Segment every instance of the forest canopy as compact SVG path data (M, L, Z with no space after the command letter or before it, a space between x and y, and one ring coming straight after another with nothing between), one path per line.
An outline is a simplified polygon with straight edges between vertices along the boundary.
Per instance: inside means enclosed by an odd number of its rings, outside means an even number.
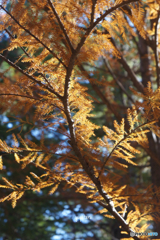
M14 208L20 204L30 191L43 196L49 194L51 200L57 190L64 198L71 192L79 196L83 195L83 200L87 206L99 206L96 213L93 209L93 214L100 214L105 218L113 218L118 227L120 234L118 239L148 239L147 235L141 236L137 233L144 233L160 236L160 205L159 201L160 191L160 86L160 62L159 58L160 46L160 0L147 0L143 1L131 0L124 1L92 0L83 1L75 0L46 0L42 1L24 0L2 0L0 5L1 39L2 46L0 56L1 63L0 80L0 102L1 114L9 119L11 128L6 129L10 135L4 135L0 141L0 161L1 177L0 186L2 190L0 202L4 205L8 200ZM95 233L92 239L97 239Z

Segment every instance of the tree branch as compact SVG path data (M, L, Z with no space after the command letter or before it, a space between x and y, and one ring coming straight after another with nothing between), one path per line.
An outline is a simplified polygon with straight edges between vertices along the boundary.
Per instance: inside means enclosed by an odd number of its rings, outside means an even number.
M65 64L63 63L61 59L59 59L55 53L48 47L38 38L27 29L18 22L13 15L9 12L1 5L0 4L0 8L1 8L15 21L20 27L21 28L24 30L31 36L35 39L45 48L60 62L65 68L67 68Z
M92 0L92 5L91 18L91 24L89 25L92 25L94 21L95 8L96 6L97 0Z
M127 226L129 225L127 223L121 215L116 211L114 214L115 215L111 214L119 221L119 223L123 226L124 225L126 229L126 225ZM105 208L111 213L110 207L111 206L107 205L101 201L96 202L103 207ZM128 231L126 230L128 233L134 233L134 231L133 231L128 227ZM135 236L133 237L135 240L139 240L139 238Z
M142 93L144 94L144 88L142 84L138 81L134 73L127 63L124 57L121 55L121 58L117 60L123 65L123 66L126 71L127 71L128 75L132 81L134 85L137 89L138 90Z
M63 97L54 90L49 88L49 87L43 84L35 78L24 71L18 66L2 55L0 53L0 58L1 58L11 66L20 72L24 75L26 76L34 82L38 84L42 87L46 89L57 96L61 101L63 98Z
M110 212L119 222L124 230L128 232L128 233L133 232L125 221L118 213L114 207L114 204L111 202L109 197L103 192L101 184L98 178L96 178L94 173L93 166L90 166L88 162L84 159L79 148L78 148L74 127L74 121L72 120L71 113L69 105L69 91L70 79L74 65L76 58L85 42L85 41L95 26L103 19L109 14L118 8L135 1L136 0L130 0L117 5L108 10L99 18L87 29L86 33L81 39L75 50L71 55L67 70L65 81L64 94L63 103L68 124L71 137L71 145L82 166L85 171L97 188L99 192L100 196L101 195L108 205L107 204L107 208ZM134 238L137 239L139 238Z
M100 17L87 29L85 34L81 39L75 51L76 53L77 54L78 54L81 48L85 42L87 38L95 26L108 15L112 12L119 8L120 8L132 2L136 2L136 0L129 0L124 2L123 2L113 7L108 10ZM120 58L118 60L123 66L124 68L127 72L136 88L141 92L144 93L144 89L142 84L139 82L138 81L134 73L127 63L125 59L124 59L122 55L117 48L112 38L111 37L111 41L115 47L118 51L120 55ZM108 32L107 29L106 31Z
M124 7L124 6L134 2L139 2L139 0L126 0L128 1L124 1L119 4L115 5L117 6L112 7L108 10L106 10L106 12L99 17L94 23L93 27L94 27L108 15L119 8Z
M50 83L47 79L43 73L40 73L40 74L45 80L50 88L53 89L53 88ZM5 29L5 30L12 39L16 39L14 37L8 29ZM23 47L20 46L20 47L24 53L25 53L27 57L31 58L31 57L26 51Z
M52 2L50 1L52 0L48 0L48 3L52 10L60 26L60 27L64 34L68 44L72 52L74 52L74 50L73 46L71 42L64 26L55 8Z
M39 99L35 97L31 96L24 95L18 94L3 93L2 93L0 93L0 96L16 96L14 97L18 96L16 97L22 97L32 99L39 101L44 101L41 99ZM64 112L64 111L65 110L60 107L52 103L53 104L49 104L52 105L57 108Z
M82 65L79 66L79 67L81 71L87 75L88 80L89 80L92 87L97 94L101 99L104 104L106 104L106 105L108 108L115 116L118 121L121 121L121 117L120 115L116 110L113 105L113 103L112 105L104 95L97 85L90 81L90 77L89 75Z
M117 6L112 7L103 14L91 25L89 27L86 31L85 35L82 37L76 49L76 52L80 53L79 52L80 50L87 38L96 25L99 24L100 20L101 21L108 15L119 8L120 8L130 3L140 1L138 0L129 0L125 1L121 3L116 5Z
M101 173L102 175L102 172L106 164L113 153L117 148L118 147L120 146L121 142L122 142L126 139L130 137L132 134L138 132L136 131L140 129L140 131L142 127L146 127L144 126L149 124L147 123L152 123L152 122L154 123L155 121L149 121L151 122L146 122L136 127L136 128L126 135L118 142L117 143L113 148L109 155L108 155L101 168L99 174L98 178L99 180Z
M120 88L126 95L130 101L134 104L134 102L132 98L131 99L131 95L130 97L129 95L124 87L121 83L117 78L113 72L107 60L105 59L104 58L104 62L110 73L116 82L117 84Z
M36 100L41 100L35 97L24 95L18 94L4 93L0 93L0 96L12 96L23 97Z
M12 39L16 39L14 37L8 29L5 29L5 30ZM24 48L20 46L20 47L25 54L30 58L29 54L28 54Z

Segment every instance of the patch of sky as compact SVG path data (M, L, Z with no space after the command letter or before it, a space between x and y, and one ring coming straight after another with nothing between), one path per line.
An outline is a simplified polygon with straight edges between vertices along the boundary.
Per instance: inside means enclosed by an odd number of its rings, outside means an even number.
M57 140L59 139L61 140L65 140L67 137L64 135L60 134L57 130L59 126L59 124L56 124L52 127L48 127L48 129L47 130L36 128L34 128L31 132L31 134L39 140L41 139L41 135L44 130L44 132L47 138L51 138L49 139L53 138ZM62 123L65 121L63 120L60 122ZM47 126L47 122L46 124L43 125ZM53 122L54 124L54 121Z
M52 237L52 240L61 240L62 238L62 236L58 236L56 235Z
M57 154L66 154L68 150L67 148L64 148L68 146L68 142L64 142L63 144L63 148L64 149L60 148L54 153ZM64 138L63 140L65 140Z
M85 224L89 223L90 219L90 217L89 216L82 213L80 214L78 214L73 217L73 222L79 222L79 221Z
M56 230L56 234L62 234L60 235L67 233L65 231L59 228L57 229Z
M8 123L7 126L8 128L12 128L13 126L13 124L12 123Z
M32 130L31 131L32 135L37 138L40 131L40 130L36 128Z
M68 205L64 205L64 208L67 209L70 207Z
M68 233L64 232L66 233L62 235L58 234L60 235L55 235L50 239L53 240L62 240L75 239L79 240L79 238L75 238L75 235L72 233ZM81 240L83 240L82 237Z
M13 127L13 125L10 121L9 123L9 118L3 115L1 115L0 118L1 125L7 124L7 128L9 128L9 129ZM14 123L18 124L16 125L19 125L19 122L18 121Z
M99 147L102 154L102 157L107 157L109 154L109 150L108 152L107 148L100 146Z
M82 84L86 83L84 84L89 84L89 80L79 77L77 77L77 79L79 83L84 83Z
M60 211L59 217L65 218L63 217L72 218L72 221L75 222L80 221L85 224L86 224L92 219L93 221L93 219L97 221L101 219L102 219L102 217L98 215L97 216L93 216L93 214L91 213L87 214L87 215L83 213L75 214L71 214L73 213L69 210L65 210L69 208L69 206L67 205L64 206L65 209L61 212ZM80 210L81 206L79 203L74 209L75 212L79 212L81 209ZM54 224L56 225L57 224L57 226L60 226L58 225L60 223L58 223ZM89 208L88 212L90 210Z
M2 115L0 115L0 120L2 125L3 124L9 121L9 120L6 116Z
M7 171L6 175L7 173L7 176L11 176L12 174L12 172Z
M61 201L59 201L58 204L62 206L63 206L64 203Z
M87 234L89 237L93 237L94 236L92 232L88 231Z
M80 210L81 206L79 203L77 206L76 204L76 208L75 206L74 211L78 212Z
M52 212L51 214L50 210L46 210L44 214L45 219L47 220L48 219L52 221L55 219L53 215L52 217Z
M39 190L41 191L37 192L37 195L41 196L42 194L43 196L43 191Z
M65 225L65 223L55 222L54 225L61 228Z
M56 196L56 197L60 195L60 193L58 191L53 194Z
M71 214L71 210L68 210L64 209L61 213L62 217L66 217L70 215Z

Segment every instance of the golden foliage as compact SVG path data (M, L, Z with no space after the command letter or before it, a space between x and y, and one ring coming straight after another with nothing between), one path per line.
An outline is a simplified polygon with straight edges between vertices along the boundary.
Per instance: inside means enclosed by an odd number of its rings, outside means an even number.
M116 45L116 41L129 43L131 36L136 41L136 37L141 36L151 45L152 40L149 41L149 35L153 36L155 32L159 36L158 27L156 21L149 31L145 30L147 26L144 20L145 8L143 2L132 0L125 1L121 0L111 1L98 0L80 1L67 0L57 1L46 0L41 2L30 0L26 6L25 0L17 1L11 0L11 11L6 10L6 1L2 0L0 7L3 13L3 23L0 30L7 33L10 38L10 45L1 52L0 58L6 62L7 69L0 74L3 78L0 90L1 103L3 112L11 111L15 116L25 116L26 120L17 117L13 122L19 121L9 131L21 128L20 134L12 134L14 143L11 147L6 141L0 140L0 151L4 154L13 154L16 162L21 165L22 170L30 165L41 169L42 175L38 177L34 172L30 172L30 176L25 176L24 183L14 184L3 177L5 184L0 187L12 190L9 195L1 199L0 202L11 201L13 209L26 190L39 191L49 186L49 194L53 194L61 182L65 183L65 188L75 187L77 192L85 194L91 203L97 202L104 208L98 212L107 217L117 219L127 233L144 231L148 228L147 221L153 220L160 221L159 217L153 217L153 204L159 206L151 187L138 191L124 183L124 178L130 166L138 167L140 162L138 156L143 151L150 152L148 136L150 131L160 138L160 89L159 84L156 90L152 89L151 81L145 89L139 80L135 79L135 75L127 63ZM131 89L137 101L133 101L125 90L123 84L116 77L108 67L107 75L109 71L113 79L106 80L104 76L96 81L92 76L96 71L87 72L84 67L86 63L96 69L95 61L107 58L112 60L111 65L115 63L115 59L119 59L130 76L133 84L141 93ZM101 127L92 122L93 116L94 102L101 104L100 98L117 119L113 121L114 131L111 127L103 126L104 136L93 141L96 131ZM128 108L126 116L118 111L119 104L116 104L111 89L117 85L123 90L128 98L133 103L132 108ZM159 1L147 0L146 4L149 12L149 19L154 20L159 17ZM57 144L45 142L45 129L63 134L64 139ZM17 49L21 51L19 58L13 63L2 54L4 50L12 51ZM34 143L28 135L33 128L42 130L42 137L39 144ZM90 96L88 82L100 99ZM26 124L30 126L30 130L26 135L22 137L23 128ZM13 79L8 74L11 68L15 69ZM1 155L0 160L0 171L4 169ZM127 219L123 219L123 213L127 213ZM157 193L159 197L160 189L155 187ZM160 45L159 39L157 40L157 49ZM131 205L133 210L125 210ZM34 115L30 117L30 112L34 111ZM155 64L159 66L158 57ZM142 220L146 223L141 227ZM132 25L138 32L138 36ZM148 206L144 207L144 201ZM24 68L18 67L23 64ZM122 110L126 112L126 107ZM133 51L129 54L134 55Z

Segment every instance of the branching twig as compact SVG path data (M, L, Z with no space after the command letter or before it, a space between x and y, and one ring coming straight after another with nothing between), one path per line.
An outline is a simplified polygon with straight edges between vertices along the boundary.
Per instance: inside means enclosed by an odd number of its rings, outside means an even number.
M79 66L79 67L81 71L85 73L87 76L88 80L89 80L92 87L97 94L101 99L104 104L106 104L106 105L108 108L115 116L118 121L121 121L121 117L120 115L114 107L113 104L111 104L99 88L98 86L91 81L90 82L90 77L89 75L82 65Z
M0 96L14 96L27 98L37 100L41 100L37 98L36 97L24 95L18 94L2 93L0 93Z
M102 172L107 162L111 156L118 146L120 146L121 143L132 135L132 134L137 132L137 130L143 128L141 127L146 127L144 126L149 124L147 123L151 123L156 121L149 121L151 122L144 123L137 127L128 134L125 136L118 142L117 143L113 148L112 150L104 162L100 170L98 178L99 179Z
M77 145L76 137L74 127L74 122L72 119L69 104L69 91L70 79L74 65L76 58L85 42L87 38L95 26L109 14L120 7L121 7L132 2L135 2L135 0L130 0L132 1L126 1L115 6L106 11L103 15L99 18L87 29L85 34L81 39L74 52L73 52L68 65L67 72L65 80L64 97L63 102L66 116L68 123L69 128L71 137L71 145L75 153L84 169L97 188L99 192L100 196L101 195L108 205L105 206L108 211L118 220L121 225L123 229L129 233L133 232L130 228L129 226L116 210L109 197L103 192L101 184L98 178L95 177L94 173L93 166L90 166L88 162L84 159ZM134 237L134 239L138 239L140 238Z
M130 101L134 104L134 102L132 98L131 99L131 95L130 97L129 95L124 87L121 83L117 78L113 72L107 60L105 59L104 58L104 62L110 73L116 82L117 84L121 89L127 96Z
M125 229L127 225L128 230L127 228L127 231L129 233L133 233L135 232L130 229L128 224L120 214L116 211L115 212L113 215L119 222L124 228ZM106 204L101 201L98 201L98 202L101 206L105 208L111 213L113 210L112 211L110 206ZM133 237L135 240L139 240L139 238L135 236Z
M63 98L62 96L53 89L51 89L47 86L42 83L32 76L27 73L18 66L2 55L0 53L0 58L1 58L11 66L17 70L30 79L34 82L38 84L42 87L46 89L57 96L61 101Z
M9 12L1 5L0 4L0 8L1 8L15 21L19 26L21 28L24 30L31 36L35 39L45 48L60 62L65 68L67 68L65 64L64 64L60 58L58 58L56 54L48 47L37 37L33 34L27 29L19 23L19 21Z
M5 30L12 39L14 39L14 37L8 29L5 29ZM29 54L28 54L24 48L20 46L20 47L25 54L30 58Z
M74 52L74 50L73 46L71 42L64 26L55 8L52 2L50 1L52 0L48 0L48 3L52 10L60 26L60 27L64 34L68 44L72 52Z
M137 2L137 0L128 0L126 1L125 1L112 7L108 10L106 10L104 14L103 14L98 18L97 19L92 25L90 25L88 29L87 29L85 34L81 39L76 49L76 54L78 51L78 54L81 48L84 44L84 43L91 32L100 22L101 21L108 15L119 8L120 8L128 4L133 2Z
M45 80L50 88L53 89L53 88L50 83L47 79L43 73L40 73L40 74ZM26 51L23 47L20 46L20 47L24 53L25 53L27 57L31 58L31 57ZM12 39L14 39L14 37L8 29L5 29L5 30Z

